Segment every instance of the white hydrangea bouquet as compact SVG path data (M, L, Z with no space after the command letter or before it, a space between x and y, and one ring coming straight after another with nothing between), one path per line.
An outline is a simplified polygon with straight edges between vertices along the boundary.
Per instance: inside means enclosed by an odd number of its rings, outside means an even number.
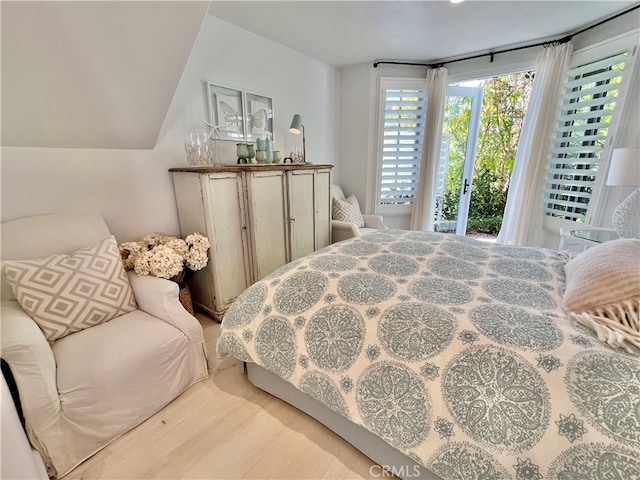
M208 250L211 246L207 237L197 233L192 233L184 239L157 233L144 236L140 241L122 243L119 248L121 257L126 270L134 270L139 276L150 275L171 280L177 283L181 289L185 287L188 281L192 278L196 271L200 270L208 264Z

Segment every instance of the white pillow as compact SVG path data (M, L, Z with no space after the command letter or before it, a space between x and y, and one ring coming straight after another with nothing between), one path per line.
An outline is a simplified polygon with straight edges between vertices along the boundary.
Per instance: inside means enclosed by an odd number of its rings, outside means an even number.
M563 310L569 314L577 314L583 318L587 315L610 328L617 330L640 348L640 310L640 240L632 239L622 239L604 243L588 249L574 257L565 265L566 283L563 299Z
M54 255L43 259L8 261L3 264L3 273L21 307L34 319L49 341L54 341L67 335L104 322L137 309L137 305L121 260L117 243L114 237L109 236L91 247L77 251L70 255Z
M352 223L360 227L364 227L364 222L356 196L351 195L344 201L338 199L334 197L332 203L332 219Z

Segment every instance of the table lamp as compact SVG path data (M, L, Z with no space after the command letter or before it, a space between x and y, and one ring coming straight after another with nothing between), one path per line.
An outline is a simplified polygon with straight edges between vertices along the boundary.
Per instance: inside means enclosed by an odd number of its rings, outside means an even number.
M607 185L614 186L640 186L640 148L617 148L613 152L607 180ZM636 188L614 211L612 218L612 226L621 238L640 238L640 188Z
M298 135L298 134L302 133L303 147L303 161L306 162L306 156L305 135L304 126L302 123L302 119L300 114L295 114L292 119L292 121L289 130L290 133Z

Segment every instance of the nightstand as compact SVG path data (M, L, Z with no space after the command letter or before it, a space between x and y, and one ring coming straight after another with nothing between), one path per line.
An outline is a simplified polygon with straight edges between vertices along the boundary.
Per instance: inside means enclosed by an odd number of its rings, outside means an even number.
M593 227L585 227L583 228L561 228L560 233L561 239L559 249L578 253L590 247L609 241L615 240L620 238L618 234L612 229Z

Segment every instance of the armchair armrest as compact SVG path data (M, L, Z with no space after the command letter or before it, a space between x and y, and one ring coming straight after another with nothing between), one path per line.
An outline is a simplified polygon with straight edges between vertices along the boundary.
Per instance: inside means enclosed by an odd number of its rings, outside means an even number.
M133 271L128 271L128 277L139 309L170 324L184 333L193 342L203 342L202 328L199 322L190 314L186 310L179 301L179 287L175 282L157 277L151 276L139 276Z
M383 222L383 217L379 215L368 214L366 215L362 215L364 220L364 227L366 228L387 229Z
M56 364L52 349L36 322L22 309L17 301L3 301L1 305L2 328L1 345L2 358L7 362L15 379L18 390L21 395L21 404L26 422L27 431L32 441L34 427L46 428L50 424L51 420L59 416L61 409L56 380Z
M1 477L9 479L34 479L49 480L42 458L39 454L30 444L21 423L19 415L12 399L10 390L3 375L2 381L1 400L0 406L2 414L1 420L2 430L1 455L2 460Z
M331 220L332 230L332 242L336 242L340 241L357 236L362 235L358 226L352 223L336 220Z

